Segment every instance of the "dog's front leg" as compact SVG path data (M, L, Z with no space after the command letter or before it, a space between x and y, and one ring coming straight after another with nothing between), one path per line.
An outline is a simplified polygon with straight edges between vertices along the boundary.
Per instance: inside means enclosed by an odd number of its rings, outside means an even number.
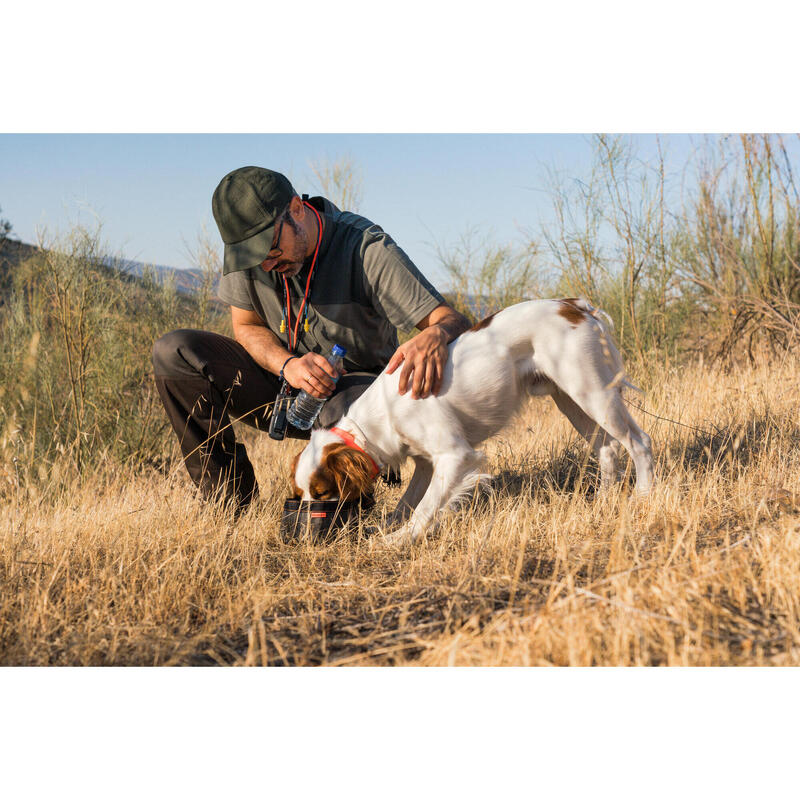
M387 526L392 527L405 521L418 505L428 488L433 472L433 465L428 459L418 456L414 456L415 471L404 494L400 499L396 508L387 520Z
M389 534L383 538L389 544L399 544L406 541L415 542L442 509L450 503L456 491L463 486L466 477L475 464L476 458L474 451L470 450L442 455L433 457L432 472L427 490L406 524L396 532Z

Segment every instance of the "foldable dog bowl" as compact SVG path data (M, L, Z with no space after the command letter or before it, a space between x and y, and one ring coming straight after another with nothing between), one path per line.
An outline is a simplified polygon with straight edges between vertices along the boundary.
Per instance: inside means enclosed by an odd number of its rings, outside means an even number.
M288 497L284 503L280 527L280 537L285 542L300 541L323 542L332 540L338 532L352 522L357 523L360 514L373 506L375 501L371 496L364 496L358 501L345 502L338 500L317 500L305 501Z

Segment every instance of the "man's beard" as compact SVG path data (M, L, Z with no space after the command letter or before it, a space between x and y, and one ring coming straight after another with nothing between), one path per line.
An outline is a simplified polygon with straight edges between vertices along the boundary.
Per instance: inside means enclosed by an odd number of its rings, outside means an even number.
M290 277L298 274L301 269L308 250L308 237L304 228L297 224L290 214L286 218L286 222L292 230L294 234L294 240L292 246L291 252L284 253L279 259L273 270Z

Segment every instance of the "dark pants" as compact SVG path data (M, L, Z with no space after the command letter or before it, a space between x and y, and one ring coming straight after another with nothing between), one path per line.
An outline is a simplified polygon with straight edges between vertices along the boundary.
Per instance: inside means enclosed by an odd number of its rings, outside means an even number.
M263 431L268 431L274 401L280 389L280 378L260 367L241 345L232 339L208 331L181 329L164 335L155 342L153 349L154 374L157 388L169 419L177 435L188 473L204 497L232 501L237 509L242 510L259 494L254 471L243 444L237 442L231 424L231 417ZM351 373L339 379L335 392L324 405L313 427L330 427L342 417L355 399L362 394L377 376L370 373ZM287 436L308 440L311 432L300 431L288 425Z

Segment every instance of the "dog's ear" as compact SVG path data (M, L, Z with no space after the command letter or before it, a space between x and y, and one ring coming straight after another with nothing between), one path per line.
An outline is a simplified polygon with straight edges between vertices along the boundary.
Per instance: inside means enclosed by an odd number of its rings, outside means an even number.
M350 447L343 443L327 445L323 451L324 455L323 466L329 471L335 482L340 499L347 501L355 500L368 491L372 483L373 464L365 453Z
M294 497L302 497L302 492L297 485L295 479L297 465L303 450L300 450L295 456L291 464L290 471L290 480L292 493Z

